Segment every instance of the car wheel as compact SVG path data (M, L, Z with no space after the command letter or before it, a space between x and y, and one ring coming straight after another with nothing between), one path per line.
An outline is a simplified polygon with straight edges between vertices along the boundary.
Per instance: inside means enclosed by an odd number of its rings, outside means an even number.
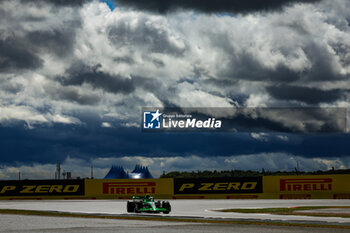
M135 203L131 201L128 201L127 204L127 212L129 213L134 212L135 208Z
M166 209L167 210L162 212L165 214L168 214L171 210L171 206L169 202L165 201L162 203L162 208Z

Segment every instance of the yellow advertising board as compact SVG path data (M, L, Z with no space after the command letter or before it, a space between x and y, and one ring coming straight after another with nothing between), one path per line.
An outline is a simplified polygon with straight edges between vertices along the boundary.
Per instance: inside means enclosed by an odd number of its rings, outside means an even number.
M18 200L41 199L83 199L85 194L84 180L23 180L19 181L11 180L6 181L0 181L0 199Z
M301 176L274 176L252 177L203 178L149 179L96 179L74 180L36 180L14 181L0 181L0 199L14 200L23 199L129 199L133 196L143 196L148 194L160 199L350 199L350 175L305 175Z
M308 175L304 176L263 176L263 192L267 198L286 199L315 199L319 198L321 199L325 198L330 199L350 199L350 175Z
M85 193L86 197L94 198L113 199L128 199L135 195L137 196L141 196L149 194L157 198L164 198L171 199L174 192L174 188L173 179L104 179L102 180L85 180Z
M224 177L220 178L174 178L174 194L173 199L255 199L259 198L259 194L262 194L262 177Z

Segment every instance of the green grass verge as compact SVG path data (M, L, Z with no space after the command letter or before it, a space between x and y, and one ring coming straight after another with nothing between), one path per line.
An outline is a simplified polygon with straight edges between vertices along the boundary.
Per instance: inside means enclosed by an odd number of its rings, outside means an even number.
M139 220L158 221L181 222L203 223L226 224L235 224L258 225L267 225L299 227L331 228L350 229L350 226L342 225L318 224L310 223L297 223L277 222L265 221L267 222L259 221L253 221L235 220L229 219L225 220L215 219L193 218L186 218L158 216L144 216L142 215L138 216L132 215L128 216L124 215L97 215L89 214L69 213L59 212L43 211L27 210L5 209L0 209L0 214L30 215L39 216L63 217L86 218L110 219L123 220Z

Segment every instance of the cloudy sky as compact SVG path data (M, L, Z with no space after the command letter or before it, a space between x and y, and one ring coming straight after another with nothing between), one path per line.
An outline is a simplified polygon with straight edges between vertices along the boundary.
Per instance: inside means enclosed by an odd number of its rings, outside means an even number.
M73 176L89 177L90 164L94 165L96 178L102 178L113 164L132 170L137 163L147 166L156 178L164 171L218 169L293 170L298 162L301 170L324 170L332 168L350 168L350 137L348 132L311 134L296 133L205 133L201 132L167 133L142 133L140 127L141 107L237 107L350 108L350 2L346 0L278 0L267 1L255 0L240 1L218 0L212 1L158 0L119 0L113 1L81 0L68 1L62 0L0 0L0 179L16 179L20 170L24 178L54 178L55 162L60 161L64 170L73 172Z

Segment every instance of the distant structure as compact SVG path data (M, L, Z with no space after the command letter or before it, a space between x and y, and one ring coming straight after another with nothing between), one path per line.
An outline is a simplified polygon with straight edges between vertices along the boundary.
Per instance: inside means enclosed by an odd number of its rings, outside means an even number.
M57 162L56 167L55 178L56 180L60 180L60 175L61 171L60 162Z
M136 165L134 169L131 173L128 174L129 178L133 179L137 179L144 178L142 179L149 178L153 178L153 177L150 172L149 173L148 167L140 166L141 165Z
M127 173L125 172L123 167L121 166L112 166L110 170L104 178L105 179L138 179L153 178L153 177L146 166L136 165L134 169L131 173Z
M72 179L72 175L70 171L69 173L67 170L67 173L64 169L62 175L63 176L63 180L71 180Z
M104 178L105 179L125 179L129 178L127 173L125 172L123 167L121 166L112 166L110 170Z

